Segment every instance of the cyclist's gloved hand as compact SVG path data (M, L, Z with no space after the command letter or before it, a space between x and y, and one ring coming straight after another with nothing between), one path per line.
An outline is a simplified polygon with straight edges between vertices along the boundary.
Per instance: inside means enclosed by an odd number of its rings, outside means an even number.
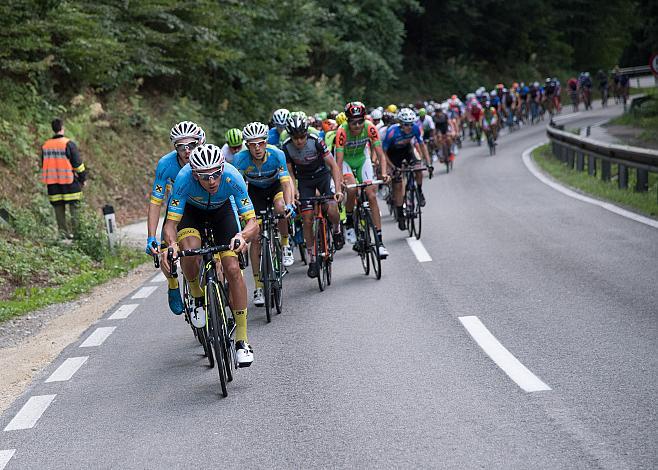
M295 207L293 204L287 204L286 207L286 216L292 218L296 216Z
M434 169L433 165L430 165L428 166L429 178L432 179Z
M151 255L156 254L152 251L152 249L157 251L157 245L158 247L157 238L153 236L149 237L148 237L145 251L147 255ZM155 243L156 248L152 247L153 243Z

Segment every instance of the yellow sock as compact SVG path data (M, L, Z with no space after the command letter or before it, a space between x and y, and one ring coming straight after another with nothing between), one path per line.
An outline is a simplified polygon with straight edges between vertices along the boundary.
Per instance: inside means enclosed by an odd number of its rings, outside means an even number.
M171 289L178 289L179 287L178 279L173 277L171 278L167 278L168 288Z
M282 236L282 245L285 246L289 246L289 236Z
M202 289L200 288L198 276L193 279L189 281L190 291L193 297L197 298L204 297L204 295Z
M235 340L248 342L247 337L247 310L246 308L243 310L237 310L233 311L233 314L235 321L236 328L235 333Z
M254 280L256 289L257 288L261 288L263 287L263 283L260 280L260 273L258 272L254 272L253 275Z

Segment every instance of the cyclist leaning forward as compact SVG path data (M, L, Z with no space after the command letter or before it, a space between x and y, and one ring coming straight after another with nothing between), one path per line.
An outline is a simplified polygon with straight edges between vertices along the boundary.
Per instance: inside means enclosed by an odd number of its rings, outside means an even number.
M345 114L348 120L338 128L335 140L336 161L343 174L343 179L346 184L353 184L356 180L360 183L374 180L374 170L367 146L375 153L381 167L381 172L387 182L389 178L387 171L387 162L383 152L379 134L374 124L365 120L366 110L365 105L360 102L350 102L345 107ZM365 190L372 212L373 219L380 241L379 254L380 258L386 258L389 254L382 241L381 228L381 218L376 196L376 186L367 186ZM353 212L356 201L356 189L350 189L345 203L346 213L346 237L353 245L356 241L356 235L353 225Z
M191 153L197 146L205 143L205 133L196 123L189 121L182 121L173 126L170 132L170 139L175 149L160 158L157 165L147 215L147 234L146 254L155 255L159 252L160 246L156 234L162 203L167 193L171 194L174 182L180 170L188 163ZM179 289L178 279L171 276L169 270L161 266L163 272L167 279L168 285L168 302L170 310L177 315L183 314L184 308Z
M383 148L394 167L400 168L405 161L412 166L420 162L415 156L414 150L420 155L424 155L425 161L429 160L428 152L422 138L422 131L416 121L416 115L410 108L403 108L398 114L399 124L395 124L389 127L383 142ZM404 189L401 178L393 180L394 189L393 194L396 207L398 226L400 230L406 230L406 224L403 209ZM423 173L419 170L415 175L420 197L419 204L425 206L425 198L422 191Z
M242 135L248 149L238 153L234 159L233 164L248 183L248 191L257 214L267 209L268 206L273 205L275 213L281 215L287 214L294 216L294 208L292 204L292 190L284 153L276 147L267 144L268 127L264 124L259 122L253 122L245 125ZM261 246L260 239L257 237L251 241L250 256L256 289L253 298L254 304L259 307L264 305L263 285L260 277L260 262ZM284 266L290 266L295 262L289 242L288 221L281 219L278 225L282 240L283 262Z
M236 327L235 334L237 359L240 367L248 367L254 360L253 351L247 340L247 298L246 285L240 269L237 253L246 251L247 243L257 238L258 230L253 206L248 194L245 182L238 171L231 165L225 162L219 147L207 144L196 147L190 156L190 163L184 166L176 178L168 205L167 218L164 227L164 240L177 257L179 246L182 250L201 248L201 233L207 221L213 229L214 242L221 245L230 245L234 249L219 253L224 275L229 283L229 294ZM182 257L181 266L184 274L189 283L191 293L201 304L204 295L199 283L200 257ZM231 202L231 196L235 202L238 215L246 222L242 232ZM168 273L169 265L167 257L163 255L162 264Z
M290 137L282 143L282 149L285 155L293 189L295 185L295 176L297 180L296 200L301 200L301 213L303 217L303 229L309 263L307 275L312 278L319 276L316 261L313 257L313 249L314 243L312 227L314 214L312 201L303 200L316 196L316 191L321 196L334 196L334 200L326 201L327 216L333 226L333 238L336 249L340 250L344 244L342 233L340 229L340 217L336 203L341 201L343 195L340 191L342 181L340 169L324 142L315 135L308 133L308 123L299 116L293 116L288 121L287 130ZM340 190L334 195L331 184L333 178L334 187Z

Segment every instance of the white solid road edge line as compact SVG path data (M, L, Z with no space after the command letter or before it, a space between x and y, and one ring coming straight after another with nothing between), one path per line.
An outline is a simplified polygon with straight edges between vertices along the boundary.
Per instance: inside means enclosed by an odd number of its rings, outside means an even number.
M10 449L6 450L0 450L0 470L3 470L16 451L16 449Z
M489 357L518 385L527 392L546 391L552 389L528 369L501 344L482 323L477 316L464 316L459 319L468 332Z
M140 304L126 304L119 307L111 316L106 319L108 320L118 320L127 318Z
M117 327L100 327L95 330L79 347L91 347L100 346L112 333Z
M65 381L69 380L80 368L87 360L89 356L84 356L80 357L75 357L66 359L48 378L45 382L48 383L50 382Z
M166 277L165 277L164 273L160 272L152 278L149 282L155 283L158 282L162 282L166 281Z
M578 193L565 187L549 178L543 174L531 157L531 152L545 143L544 141L525 150L522 155L523 162L530 172L543 183L564 194L575 199L598 206L604 209L635 221L645 224L654 228L658 228L658 221L640 215L622 208L613 204L595 199Z
M428 262L433 260L420 240L418 240L414 237L410 237L405 239L409 246L419 262Z
M131 298L134 299L141 299L149 297L154 291L158 289L158 286L144 286L139 289Z
M4 431L9 431L27 429L34 427L39 419L52 402L56 396L55 394L49 395L34 396L30 398L16 415L5 428Z

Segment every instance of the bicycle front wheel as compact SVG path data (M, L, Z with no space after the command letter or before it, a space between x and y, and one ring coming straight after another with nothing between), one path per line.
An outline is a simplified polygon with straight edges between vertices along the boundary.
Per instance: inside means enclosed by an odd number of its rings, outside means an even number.
M315 256L317 268L317 278L320 291L324 291L326 286L326 279L324 275L324 265L326 261L324 256L323 235L324 233L322 220L318 219L315 224L314 236L315 242Z
M405 201L405 207L407 222L407 228L409 237L414 236L415 228L415 216L417 201L415 198L415 188L409 188L408 186Z
M420 204L416 204L415 211L414 227L414 231L415 237L419 240L421 236L422 226L422 208ZM420 201L420 191L417 187L415 191L416 192L415 197L416 201Z
M220 380L221 392L224 398L228 396L225 351L224 341L225 339L222 330L222 315L219 310L221 306L218 287L213 280L207 285L207 311L213 347Z
M381 259L379 255L379 250L381 243L378 235L370 212L369 211L365 213L365 217L367 228L367 238L369 239L367 256L369 257L375 276L377 280L381 279Z
M369 238L368 233L364 226L365 224L362 213L362 209L360 206L357 211L354 212L354 225L356 233L356 244L361 261L362 266L364 270L365 275L369 275L370 271L370 260L367 249L369 242Z

